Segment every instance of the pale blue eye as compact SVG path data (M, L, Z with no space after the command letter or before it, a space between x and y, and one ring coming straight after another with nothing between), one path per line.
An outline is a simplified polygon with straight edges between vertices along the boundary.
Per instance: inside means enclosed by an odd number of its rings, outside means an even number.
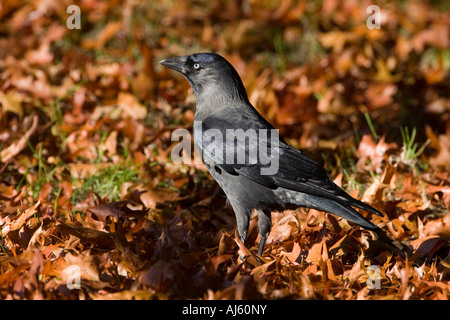
M200 70L200 64L198 63L196 63L193 65L194 69L198 70L199 68Z

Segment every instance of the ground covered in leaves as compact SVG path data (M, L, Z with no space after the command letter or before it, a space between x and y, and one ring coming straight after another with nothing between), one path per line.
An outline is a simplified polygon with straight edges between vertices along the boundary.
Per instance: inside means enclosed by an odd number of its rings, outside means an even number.
M72 1L35 0L25 1L2 1L0 17L0 299L350 299L448 299L450 295L450 175L450 11L445 2L429 1L376 2L381 10L381 29L370 29L366 26L368 1L143 1L79 1L81 29L69 29L66 24L73 11L66 12ZM254 259L258 241L255 220L251 226L248 249L237 238L234 214L225 204L224 196L202 165L174 164L169 154L177 142L170 139L174 129L192 127L195 101L187 81L156 63L163 58L211 50L225 56L237 69L246 85L250 100L294 147L305 149L305 153L324 165L333 179L349 193L383 211L385 217L369 216L393 241L378 241L375 235L330 214L302 209L273 214L274 226L261 261Z

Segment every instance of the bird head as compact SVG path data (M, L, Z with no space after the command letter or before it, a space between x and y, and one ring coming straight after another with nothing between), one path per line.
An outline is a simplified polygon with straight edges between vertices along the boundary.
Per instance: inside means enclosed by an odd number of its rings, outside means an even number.
M237 72L228 61L218 54L210 53L197 53L190 55L170 58L160 61L161 64L179 72L185 77L193 89L197 100L201 99L204 95L213 96L219 96L223 98L234 98L239 97L248 100L246 92L241 80Z

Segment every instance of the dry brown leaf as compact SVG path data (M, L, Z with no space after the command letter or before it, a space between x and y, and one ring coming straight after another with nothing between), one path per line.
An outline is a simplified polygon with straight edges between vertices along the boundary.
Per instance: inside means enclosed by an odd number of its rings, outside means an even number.
M117 22L109 22L103 29L95 38L96 39L84 39L82 42L82 46L87 49L103 49L107 41L114 37L118 31L119 32L123 27L123 23L121 21Z
M439 22L432 24L430 28L421 31L414 35L411 41L411 45L414 49L414 50L418 52L422 52L427 44L433 45L438 48L448 48L450 45L450 31L449 26Z
M377 144L371 135L364 135L362 138L357 150L357 154L359 158L356 165L359 171L380 171L382 162L387 151L398 148L397 144L393 143L385 143L385 136L382 136Z
M130 118L138 120L146 119L145 118L147 114L147 110L145 106L140 103L134 95L127 93L121 92L118 96L117 103L119 107L122 111L123 116L126 118Z
M70 169L70 171L71 177L75 179L88 178L97 173L103 169L110 167L112 165L109 163L90 164L78 163L69 163L68 165Z
M373 204L382 203L383 192L386 188L395 189L396 187L395 183L396 179L396 170L397 166L396 164L392 165L388 163L385 168L380 180L375 180L369 188L367 188L362 197L362 201L366 203Z
M151 287L154 290L158 292L164 292L175 280L175 271L170 262L159 261L150 266L148 271L142 273L139 277L139 281L147 286Z
M449 168L450 150L450 126L447 130L446 134L443 134L439 135L438 140L439 148L438 146L439 153L435 156L430 158L430 164L435 167L439 167L441 166L445 168Z
M404 76L401 74L392 75L387 65L387 61L385 61L381 59L377 59L375 62L377 70L377 73L373 76L373 80L375 80L379 82L389 83L393 83L398 81ZM394 95L397 90L398 89L394 86L388 86L381 92L384 94L388 96ZM388 100L389 102L389 97Z
M18 213L18 218L14 220L8 225L4 227L2 227L2 235L6 235L11 231L17 230L23 227L26 223L28 219L32 216L37 213L37 208L40 204L40 200L34 204L34 205L27 209L22 213Z
M168 298L160 294L156 294L150 290L124 290L119 292L109 293L93 293L89 295L95 300L151 300L155 298L162 300L166 300L163 298Z
M450 240L450 211L448 211L446 215L444 217L437 220L431 221L424 225L423 233L425 236L430 235L435 235L439 236L448 240Z
M369 84L368 88L364 92L366 98L368 102L369 107L377 108L381 108L389 106L394 102L394 97L397 91L397 85L390 83L372 83L374 84Z
M239 247L238 254L240 258L240 260L242 260L249 263L250 265L255 266L260 266L261 264L260 260L256 259L256 255L249 251L247 247L242 242L236 230L235 235L235 241Z
M23 117L23 113L22 102L24 100L22 96L16 93L11 91L6 93L0 92L0 103L2 108L1 111L2 115L4 115L8 112L10 112L14 113L18 115L19 115L21 119Z
M104 248L114 248L118 244L117 237L113 234L106 232L100 231L79 226L62 222L59 222L56 226L63 234L68 235L72 235L78 238L82 241L88 243L92 243Z
M270 261L265 263L252 269L251 274L252 275L256 278L259 278L265 275L267 275L267 273L273 270L276 266L276 264L277 260L272 260Z
M329 114L342 114L346 107L347 107L347 103L344 98L345 93L342 84L338 84L331 87L326 90L323 96L319 101L317 105L317 109L320 113Z
M297 221L296 213L290 210L280 213L272 214L272 228L270 233L266 241L267 244L283 242L291 237L293 233L297 232L300 227L298 219Z
M417 239L416 239L411 242L411 246L415 249L413 253L419 257L417 258L431 257L440 249L447 246L448 248L448 241L443 239L437 235L430 235Z
M146 208L152 209L156 209L157 203L163 203L167 201L170 202L177 201L175 200L179 197L179 193L175 192L164 191L148 190L140 194L140 199Z
M223 254L221 255L213 256L208 259L206 267L206 274L211 277L215 276L217 272L219 265L229 260L234 256L230 254Z
M294 242L293 247L291 252L287 253L283 252L282 255L286 257L289 261L295 265L298 265L298 261L297 261L300 256L301 252L301 248L299 244L296 242Z
M106 150L107 155L111 157L116 155L117 153L117 142L118 132L116 131L114 131L110 133L107 138L104 145Z
M130 217L137 218L141 218L147 215L147 210L135 210L127 206L132 203L129 201L120 201L118 202L111 202L103 204L100 204L94 207L89 208L90 211L98 217L101 221L106 222L108 216L116 218Z
M54 56L53 55L50 49L50 42L48 41L43 41L38 49L32 51L28 51L26 55L26 58L30 64L41 65L45 65L53 61Z
M327 48L332 48L334 53L338 53L342 52L344 47L346 43L353 42L359 38L359 35L355 34L351 32L333 31L332 32L322 33L319 38L322 45Z
M37 115L32 116L32 123L30 127L20 139L10 145L6 148L0 151L0 161L4 162L4 163L9 161L22 151L22 150L26 148L27 144L27 142L30 138L35 132L38 126L39 119Z
M322 260L322 254L324 254L323 249L324 244L324 240L321 241L321 242L313 244L309 251L307 257L304 259L308 262L312 263L312 264L317 266Z

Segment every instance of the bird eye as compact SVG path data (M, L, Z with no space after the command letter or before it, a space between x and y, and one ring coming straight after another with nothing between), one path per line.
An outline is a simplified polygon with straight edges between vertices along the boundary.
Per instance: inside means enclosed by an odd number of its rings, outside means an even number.
M196 63L193 65L194 69L199 70L200 68L200 64L198 63Z

